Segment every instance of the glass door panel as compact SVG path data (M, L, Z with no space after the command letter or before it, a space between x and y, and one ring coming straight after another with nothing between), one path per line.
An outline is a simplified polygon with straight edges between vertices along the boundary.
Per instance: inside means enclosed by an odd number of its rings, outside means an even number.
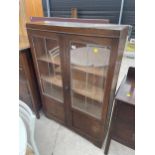
M60 54L58 42L57 40L44 38L36 37L34 37L35 45L35 50L38 68L40 76L42 86L42 90L43 94L56 100L62 103L63 103L63 95L62 82L61 65L60 58Z
M71 81L71 93L72 107L99 119L101 118L102 107L104 95L105 80L107 75L107 71L109 63L110 52L110 48L98 45L74 42L73 41L70 45L70 55Z

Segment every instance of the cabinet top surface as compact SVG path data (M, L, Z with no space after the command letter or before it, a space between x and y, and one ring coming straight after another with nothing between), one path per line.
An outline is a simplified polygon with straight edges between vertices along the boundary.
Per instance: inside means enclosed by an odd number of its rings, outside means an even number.
M28 30L29 29L34 29L48 31L58 31L59 33L63 32L70 33L88 33L88 30L90 35L96 33L96 35L100 35L115 36L117 37L120 36L120 32L126 30L128 30L128 26L126 25L108 24L101 24L83 23L74 22L50 21L44 21L40 22L31 22L26 24Z
M40 22L31 22L27 24L40 25L55 26L65 27L69 27L82 28L89 28L100 29L111 30L115 30L120 31L126 28L127 27L128 27L127 25L123 25L111 24L99 24L87 23L71 22L54 21L53 21L44 21Z

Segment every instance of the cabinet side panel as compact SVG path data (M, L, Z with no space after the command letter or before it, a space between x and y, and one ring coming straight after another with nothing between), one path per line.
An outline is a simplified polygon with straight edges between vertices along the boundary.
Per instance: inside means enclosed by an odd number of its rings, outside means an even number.
M120 40L119 38L118 52L116 62L114 71L114 75L111 88L110 98L109 103L107 116L106 121L106 129L105 129L107 133L107 131L110 120L112 110L114 101L114 97L116 92L116 88L119 74L121 64L123 56L125 45L127 37L127 29L122 32L121 33Z
M32 101L31 98L30 93L27 86L27 81L23 70L22 67L19 71L19 99L26 103L33 111Z
M116 104L117 112L115 114L115 121L113 123L112 134L112 138L117 141L134 149L135 147L135 106L130 104L128 104L124 102L116 100Z

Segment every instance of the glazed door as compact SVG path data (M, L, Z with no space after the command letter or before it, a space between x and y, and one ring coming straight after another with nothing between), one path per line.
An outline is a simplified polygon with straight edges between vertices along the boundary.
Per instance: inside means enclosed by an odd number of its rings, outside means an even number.
M42 33L37 33L33 30L31 33L31 40L33 47L33 57L35 61L35 65L37 72L39 82L40 86L40 90L42 95L43 105L45 112L49 117L53 117L59 120L60 121L64 122L65 118L64 113L64 101L62 75L62 71L61 69L62 65L61 60L62 60L60 48L59 37L57 34L53 33L47 33L46 35L46 32Z
M75 36L69 36L69 40L68 42L69 46L68 53L69 61L70 95L70 111L71 123L71 127L78 131L82 131L83 134L87 134L89 138L90 137L101 140L102 138L104 126L104 116L105 99L105 95L109 65L111 49L110 40L101 38L89 38L80 36L73 37Z

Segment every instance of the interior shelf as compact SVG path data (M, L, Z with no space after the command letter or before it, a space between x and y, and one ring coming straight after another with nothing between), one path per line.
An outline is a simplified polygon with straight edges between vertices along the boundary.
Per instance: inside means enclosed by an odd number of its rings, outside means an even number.
M105 76L105 73L103 71L103 66L102 68L98 67L87 67L81 66L83 67L74 65L73 64L72 69L74 69L84 72L96 75L101 76Z
M104 77L105 76L105 72L103 70L108 66L104 66L104 68L102 67L95 67L91 66L87 67L82 66L72 65L72 69L78 70L86 73L94 74L95 75ZM60 57L55 57L52 61L52 58L45 56L41 56L43 57L40 57L36 60L43 61L49 63L55 64L56 65L60 65Z
M91 89L86 88L88 89L84 89L85 86L82 86L82 85L78 87L78 83L77 86L73 88L73 90L74 92L89 98L95 100L99 102L102 102L103 99L100 97L104 94L103 93L102 89L94 86L92 86L92 90L93 90L95 91L91 91ZM81 83L79 82L78 82L79 84Z
M41 79L47 81L47 82L52 84L53 85L60 87L62 87L62 83L61 76L57 75L53 76L42 76Z
M73 91L76 93L89 98L95 100L99 102L102 102L103 98L101 98L103 95L103 89L95 86L93 85L90 86L89 84L89 88L86 88L86 86L80 82L76 80L73 80ZM62 83L61 76L57 75L55 76L42 76L41 78L46 81L52 84L53 85L60 87L62 87Z
M46 62L58 65L60 65L60 57L58 57L58 56L52 59L53 58L48 57L45 55L46 56L42 56L38 58L37 59L37 60Z

